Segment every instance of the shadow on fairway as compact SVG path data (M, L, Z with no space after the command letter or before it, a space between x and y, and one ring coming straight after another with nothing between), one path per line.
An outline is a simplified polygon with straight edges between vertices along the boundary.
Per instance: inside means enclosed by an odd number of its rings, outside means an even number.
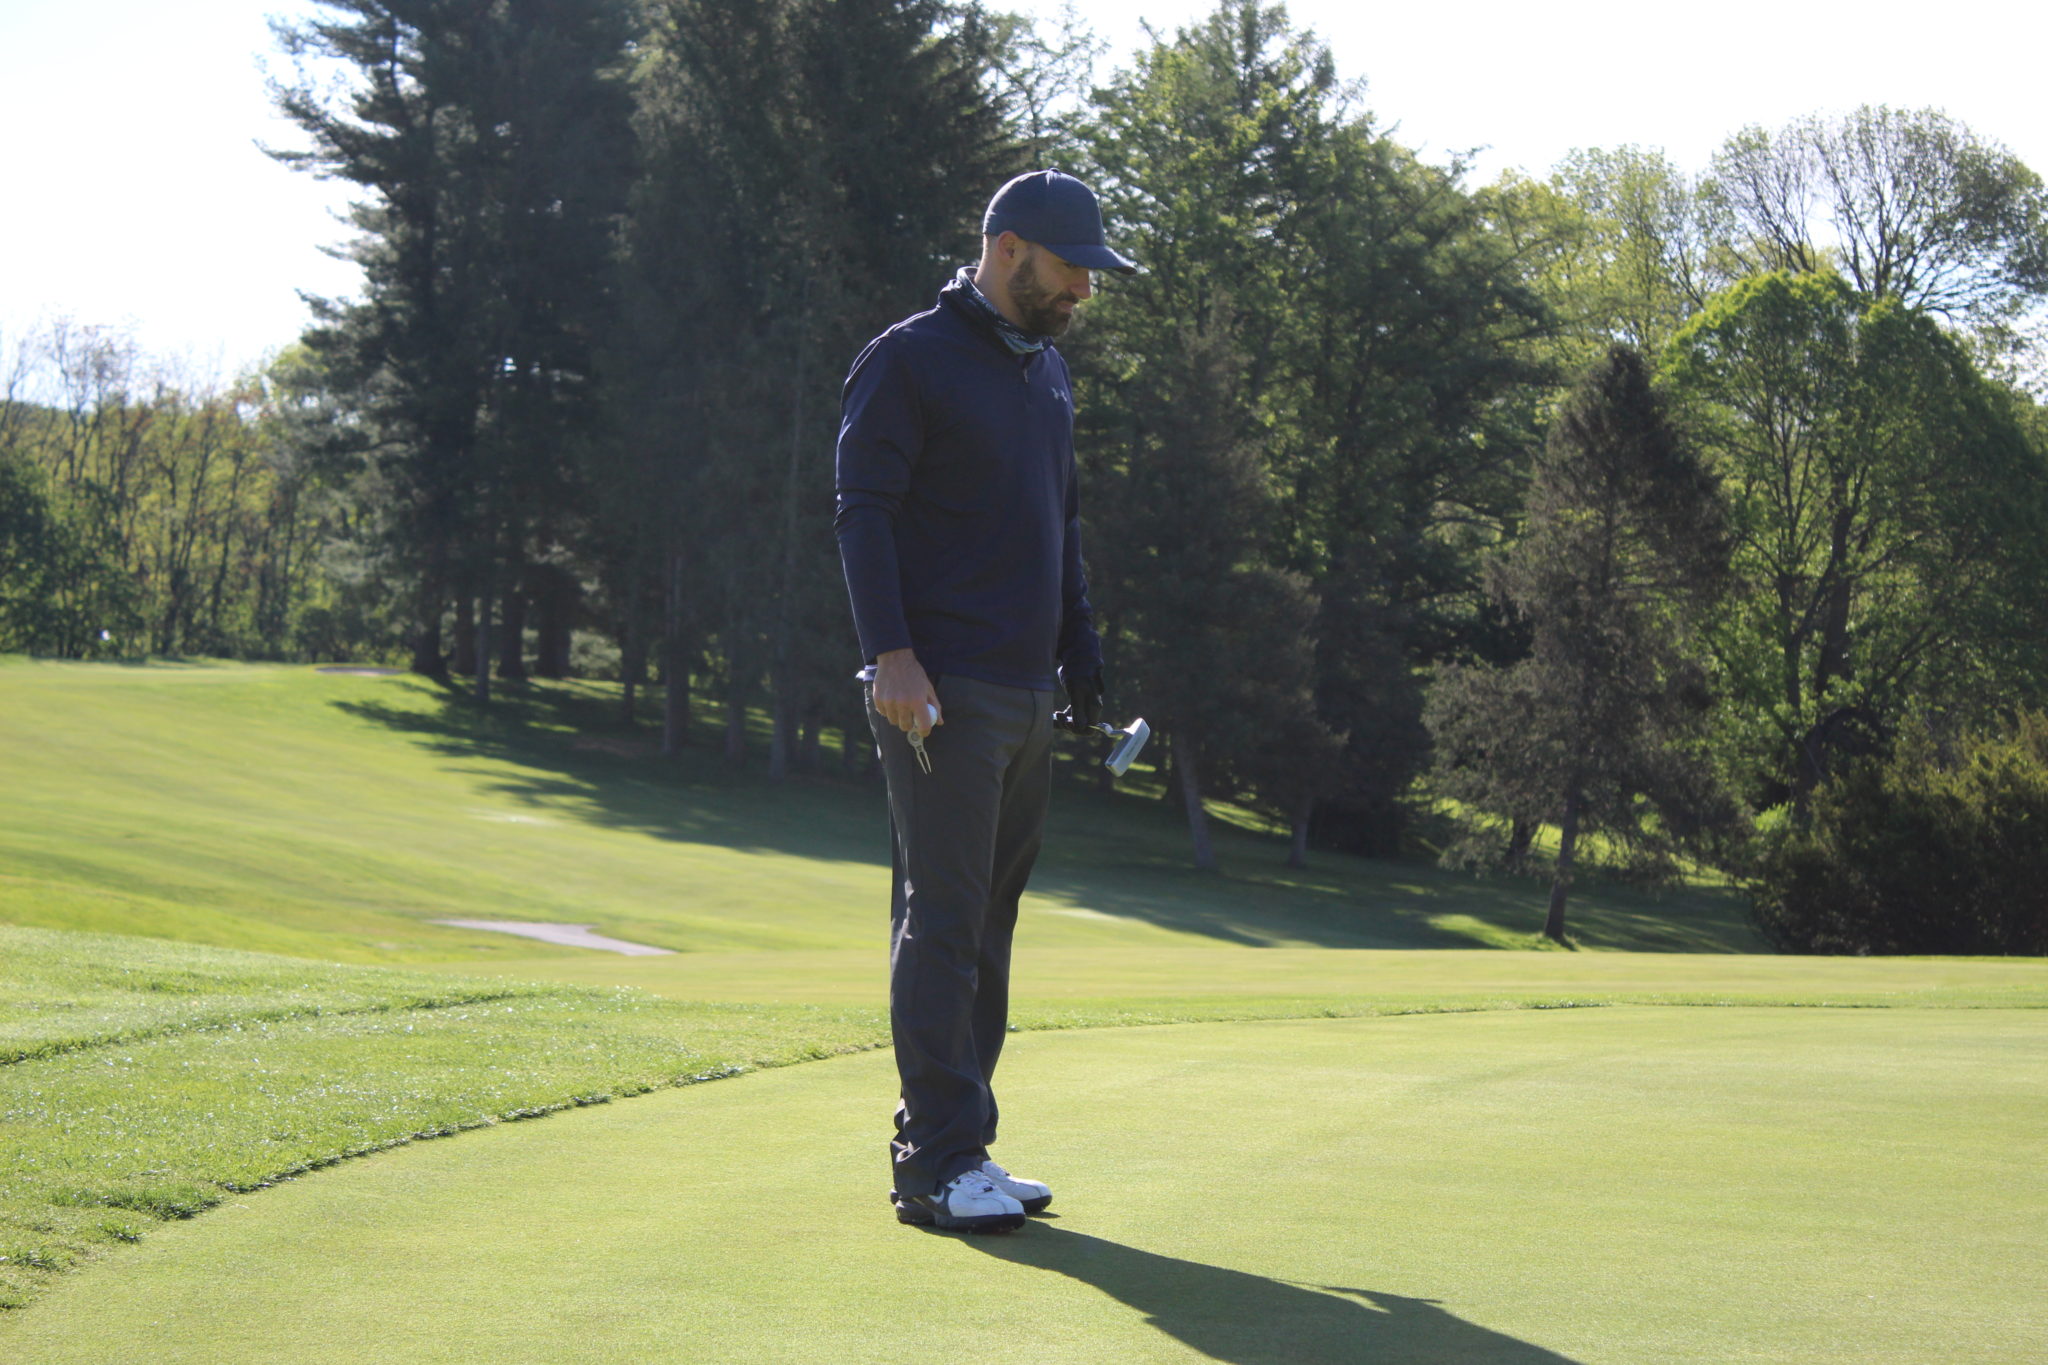
M1432 1301L1359 1288L1308 1286L1166 1256L1037 1222L1011 1236L961 1238L963 1244L1001 1259L1063 1274L1091 1285L1145 1314L1150 1322L1208 1357L1236 1365L1555 1365L1576 1365L1568 1357L1462 1320Z
M499 794L608 827L663 839L886 867L888 848L879 782L815 776L774 785L719 760L716 736L702 726L677 762L656 761L651 731L622 726L612 709L587 696L521 684L501 684L488 712L457 691L410 679L378 681L431 697L429 706L389 704L373 697L328 703L346 714L406 735L449 760L489 760L486 783ZM1462 948L1475 946L1471 934L1432 924L1434 916L1454 912L1506 930L1531 931L1541 922L1541 887L1515 879L1482 880L1414 863L1321 855L1316 872L1284 869L1281 842L1224 829L1216 833L1230 873L1197 872L1187 862L1185 826L1178 815L1153 801L1064 791L1054 803L1047 848L1032 878L1033 891L1105 914L1243 946L1288 943L1338 948ZM1758 945L1733 897L1684 893L1661 899L1629 888L1603 886L1597 899L1580 904L1575 935L1584 946L1701 952L1752 951Z

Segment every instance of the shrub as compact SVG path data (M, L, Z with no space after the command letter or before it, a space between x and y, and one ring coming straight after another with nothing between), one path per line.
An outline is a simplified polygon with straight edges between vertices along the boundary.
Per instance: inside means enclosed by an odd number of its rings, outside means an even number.
M2048 953L2048 715L2022 712L2007 733L1970 737L1947 759L1924 733L1905 736L1885 760L1866 763L1816 790L1805 829L1787 828L1758 861L1749 890L1757 928L1775 945L1787 951L1870 954L1915 953L2033 955Z

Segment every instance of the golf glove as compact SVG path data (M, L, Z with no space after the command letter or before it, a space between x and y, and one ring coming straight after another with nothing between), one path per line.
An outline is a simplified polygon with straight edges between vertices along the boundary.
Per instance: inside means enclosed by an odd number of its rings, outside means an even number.
M1067 707L1055 713L1053 720L1056 726L1080 732L1091 731L1101 720L1105 687L1103 669L1098 665L1085 672L1066 666L1060 668L1060 680L1069 700Z

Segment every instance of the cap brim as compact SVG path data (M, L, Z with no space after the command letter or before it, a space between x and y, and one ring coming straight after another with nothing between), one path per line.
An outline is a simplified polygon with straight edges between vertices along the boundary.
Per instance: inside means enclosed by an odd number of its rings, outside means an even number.
M1067 262L1093 270L1106 270L1129 276L1143 273L1139 265L1104 245L1063 245L1040 243L1044 248Z

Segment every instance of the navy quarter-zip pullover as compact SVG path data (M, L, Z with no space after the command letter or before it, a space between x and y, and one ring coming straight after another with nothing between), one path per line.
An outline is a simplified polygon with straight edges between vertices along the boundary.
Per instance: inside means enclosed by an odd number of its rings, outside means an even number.
M857 358L844 385L836 465L836 531L864 661L909 646L929 675L958 675L1012 687L1051 691L1060 663L1091 672L1101 663L1082 563L1073 437L1073 406L1067 366L1053 347L1016 356L961 296L965 287L957 279L942 289L937 306L906 319L874 339Z

